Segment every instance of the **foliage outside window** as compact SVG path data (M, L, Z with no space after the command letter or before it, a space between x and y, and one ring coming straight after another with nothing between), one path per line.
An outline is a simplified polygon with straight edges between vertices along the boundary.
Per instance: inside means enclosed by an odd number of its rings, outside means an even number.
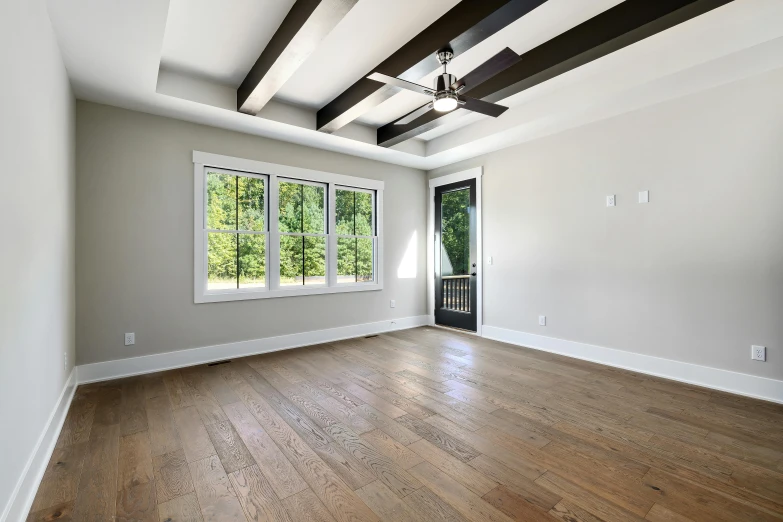
M217 171L207 173L208 289L255 288L262 288L266 286L266 254L267 234L265 214L265 178L242 176Z
M337 243L337 283L348 283L369 282L373 280L373 256L374 246L373 235L374 211L373 196L370 191L361 191L356 189L338 188L335 195Z
M280 240L280 285L326 285L326 204L326 187L322 184L313 184L296 181L280 181L278 185L279 197L278 209Z
M379 219L383 182L194 152L196 195L194 289L196 302L212 302L381 289ZM196 160L199 155L217 160L227 168L213 168ZM354 181L357 186L346 185Z

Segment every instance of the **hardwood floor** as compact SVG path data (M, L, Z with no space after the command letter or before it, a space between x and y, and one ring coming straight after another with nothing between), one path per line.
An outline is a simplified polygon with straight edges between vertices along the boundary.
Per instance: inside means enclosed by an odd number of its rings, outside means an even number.
M740 397L431 327L426 327L240 359L216 366L201 366L79 387L30 513L28 521L345 521L549 521L576 522L645 520L655 522L783 520L783 406Z

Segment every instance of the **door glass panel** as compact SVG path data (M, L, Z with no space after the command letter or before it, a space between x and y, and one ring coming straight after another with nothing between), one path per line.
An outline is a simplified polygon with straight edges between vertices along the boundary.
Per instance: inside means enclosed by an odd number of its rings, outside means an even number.
M441 276L457 276L470 274L470 189L466 188L445 193L442 195L441 214Z
M441 254L442 308L463 312L470 312L470 189L467 188L443 193L441 200Z

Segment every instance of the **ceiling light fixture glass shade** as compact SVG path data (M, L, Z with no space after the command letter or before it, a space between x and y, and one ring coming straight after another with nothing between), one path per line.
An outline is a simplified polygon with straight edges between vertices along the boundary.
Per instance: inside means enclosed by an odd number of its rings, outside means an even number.
M434 110L440 112L447 112L456 109L458 105L458 102L456 94L448 92L443 93L438 93L435 97L433 104Z

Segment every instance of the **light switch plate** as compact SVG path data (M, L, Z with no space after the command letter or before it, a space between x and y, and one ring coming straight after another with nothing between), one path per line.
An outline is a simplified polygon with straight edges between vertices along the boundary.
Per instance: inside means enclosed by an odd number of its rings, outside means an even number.
M649 203L649 191L640 191L638 197L639 204L640 203Z
M390 300L390 308L395 308L396 306L396 301L394 300Z
M606 199L606 203L607 207L612 207L616 206L616 196L614 195L608 195Z
M541 326L546 326L546 316L541 315L540 317L539 315L538 324Z

